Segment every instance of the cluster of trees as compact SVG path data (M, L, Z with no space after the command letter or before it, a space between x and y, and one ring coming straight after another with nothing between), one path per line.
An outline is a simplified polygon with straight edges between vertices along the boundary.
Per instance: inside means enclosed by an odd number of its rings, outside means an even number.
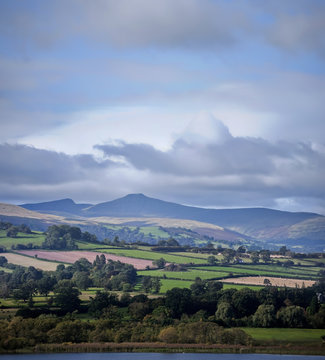
M64 316L57 316L58 312L49 307L40 315L40 309L21 309L13 320L0 320L0 347L11 350L41 343L80 342L149 342L225 344L250 344L252 340L246 333L238 328L242 326L269 327L279 326L284 327L325 327L325 306L318 301L316 292L324 288L324 282L311 289L280 289L267 287L259 291L254 291L247 288L240 290L222 288L222 283L215 281L204 281L198 278L190 289L175 288L168 291L164 297L152 298L142 294L131 297L129 293L123 293L120 297L116 293L105 291L98 291L88 304L80 305L79 291L72 280L64 279L58 281L54 287L54 305L61 308L61 313L71 313ZM88 313L94 320L87 322L78 320L76 311ZM38 279L41 275L31 269L24 274Z
M23 224L16 226L8 222L4 222L0 221L0 230L5 230L6 232L7 237L11 237L13 238L17 237L17 236L19 232L21 233L30 234L32 233L31 229L27 225Z
M111 306L101 319L88 322L77 320L74 316L58 317L54 315L42 315L36 318L26 318L16 317L12 321L0 320L0 348L7 350L14 350L36 346L38 344L95 342L151 342L180 343L223 344L247 345L252 343L252 338L241 329L225 329L212 322L201 322L194 318L184 319L173 325L163 325L164 309L160 308L152 315L146 316L141 322L135 318L126 320L116 306ZM133 301L129 306L140 304Z
M104 255L96 256L95 262L91 263L85 258L80 259L70 266L65 267L63 264L58 265L56 272L47 272L37 269L32 266L25 268L7 263L7 259L0 255L0 266L9 267L15 270L11 273L0 271L0 296L5 298L11 296L18 300L28 301L28 306L33 306L33 296L37 294L48 296L49 292L54 291L55 295L53 299L55 304L64 311L75 311L80 303L77 299L79 294L79 290L85 290L91 286L101 287L110 290L131 291L136 283L137 274L135 268L131 265L109 260L107 261ZM60 293L67 294L64 301L58 301ZM70 307L67 310L66 306Z
M66 225L53 225L48 228L46 232L46 236L45 240L42 244L42 248L54 250L71 250L78 249L77 243L75 242L79 240L89 242L93 242L97 243L97 237L89 232L82 232L79 227L77 227Z
M72 227L67 225L53 225L48 228L46 232L46 236L45 240L42 244L42 248L54 250L64 250L68 249L69 250L78 249L78 246L76 245L76 241L81 239L82 235L80 228L76 227Z

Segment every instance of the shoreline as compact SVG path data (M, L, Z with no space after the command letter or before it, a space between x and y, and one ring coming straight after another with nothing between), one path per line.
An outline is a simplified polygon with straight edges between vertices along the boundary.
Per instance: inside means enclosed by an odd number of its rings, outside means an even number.
M262 354L297 355L325 355L325 344L302 344L298 346L292 343L282 344L257 345L247 346L240 345L196 344L178 344L152 343L136 343L128 342L126 343L73 343L51 344L39 344L29 348L19 349L12 351L8 351L0 350L0 354L15 354L48 353L79 353L124 352L181 353L226 353L241 354L258 353Z

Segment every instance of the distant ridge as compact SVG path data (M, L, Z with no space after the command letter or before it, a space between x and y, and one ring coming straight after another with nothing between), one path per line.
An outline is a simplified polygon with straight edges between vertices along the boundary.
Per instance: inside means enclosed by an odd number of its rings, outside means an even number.
M282 211L265 208L211 209L187 206L148 197L141 194L130 194L118 199L93 205L89 204L76 204L72 199L65 199L36 204L25 204L21 207L40 212L72 217L81 216L85 218L104 217L168 218L194 220L219 226L256 240L279 245L286 244L296 248L308 246L322 250L325 249L325 217L316 213Z
M57 200L39 203L31 204L24 204L20 206L23 208L44 213L48 213L60 215L68 215L66 214L74 215L78 215L78 216L82 215L82 210L88 207L92 206L92 204L76 204L70 197L65 199Z

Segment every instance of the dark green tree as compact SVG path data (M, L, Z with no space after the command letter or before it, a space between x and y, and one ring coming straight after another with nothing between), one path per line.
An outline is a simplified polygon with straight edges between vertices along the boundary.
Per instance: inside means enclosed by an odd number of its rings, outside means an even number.
M78 289L75 287L73 282L69 280L60 280L54 288L54 304L60 308L64 312L72 312L75 310L79 309L81 302L79 298L80 293Z

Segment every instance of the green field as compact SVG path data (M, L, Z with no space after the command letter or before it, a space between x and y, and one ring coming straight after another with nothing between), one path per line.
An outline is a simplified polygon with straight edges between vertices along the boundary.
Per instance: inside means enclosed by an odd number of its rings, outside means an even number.
M196 277L200 277L202 280L209 279L221 278L225 277L229 274L225 272L210 271L206 271L194 269L190 269L187 271L166 271L159 269L157 270L149 270L137 271L138 275L160 277L160 278L165 277L169 279L191 280L194 281Z
M292 267L286 268L279 266L275 266L271 265L258 265L254 266L242 265L220 266L204 267L198 267L198 269L204 269L214 271L226 271L229 273L233 273L237 275L253 275L260 276L258 275L269 276L292 277L302 279L306 279L317 278L317 268L302 268L304 267L294 268Z
M26 245L30 243L34 245L41 246L45 239L45 236L40 232L33 232L32 234L28 234L22 233L19 232L15 238L7 237L6 235L7 231L3 230L0 230L0 246L5 248L7 249L11 249L11 246L14 245L21 244Z
M240 290L244 288L248 288L254 290L259 290L263 288L264 288L264 286L246 285L237 284L233 284L223 283L223 289L233 289Z
M181 280L171 279L161 279L161 285L160 293L163 294L175 287L180 288L190 288L192 281Z
M252 336L255 340L260 341L265 341L269 342L273 341L282 342L293 342L297 343L308 342L321 342L321 336L325 335L325 329L308 329L286 328L242 328L246 333Z
M76 241L76 245L77 245L79 250L98 250L102 251L102 249L109 249L113 247L108 245L102 244L89 243L82 241Z
M146 250L132 249L110 248L111 249L99 250L102 252L117 255L129 257L142 259L149 260L157 260L163 257L167 262L181 264L187 264L191 263L196 264L203 264L208 262L204 259L199 259L191 258L163 253L159 252L150 251Z

